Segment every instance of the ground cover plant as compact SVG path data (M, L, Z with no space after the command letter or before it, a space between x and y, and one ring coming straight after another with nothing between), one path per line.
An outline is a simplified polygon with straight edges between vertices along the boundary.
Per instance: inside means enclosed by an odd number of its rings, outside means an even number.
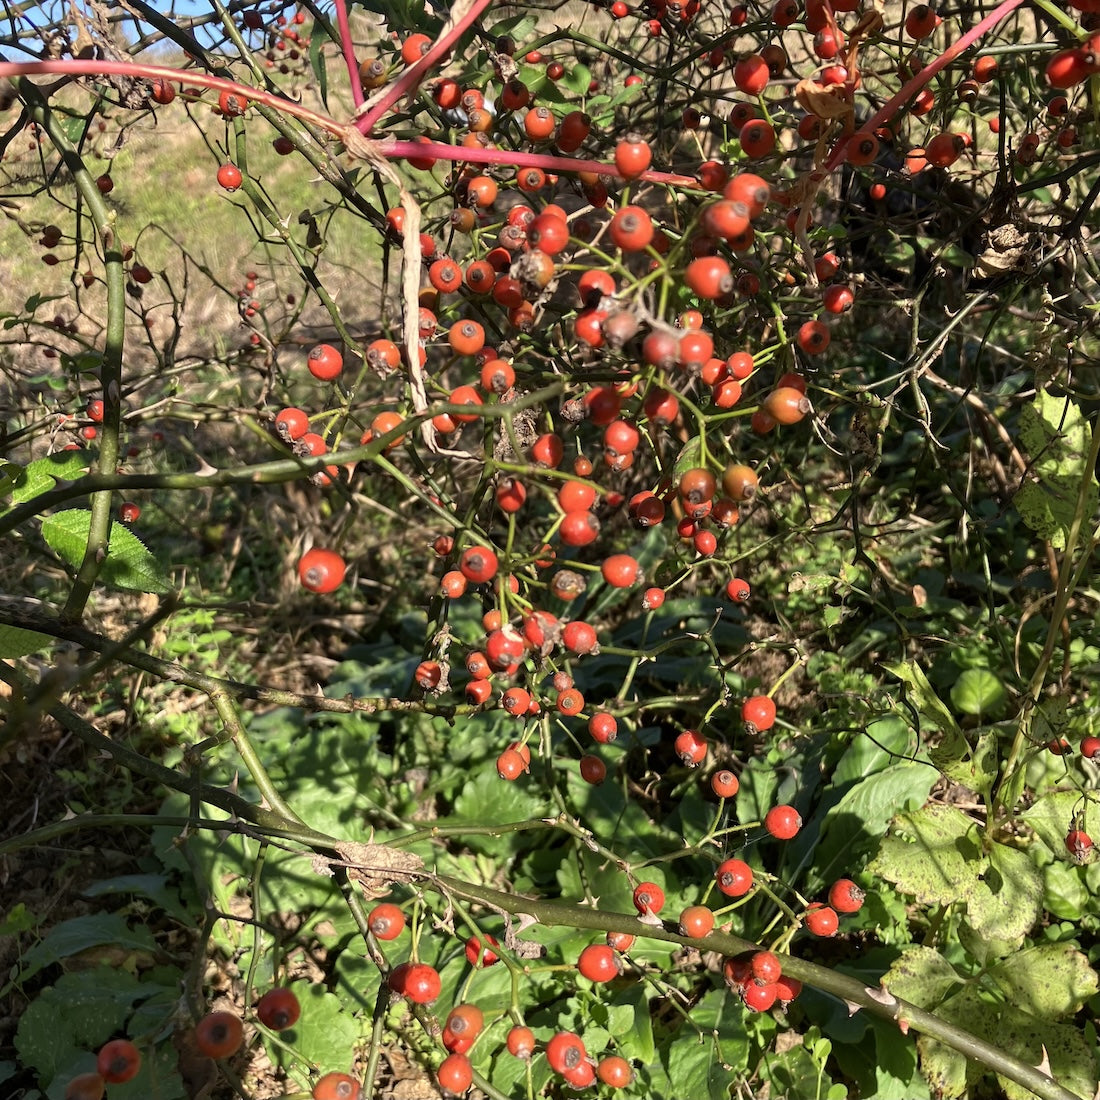
M8 1096L65 1098L484 1096L489 1097L1091 1098L1097 1095L1097 704L1097 401L1096 106L1100 45L1094 1L887 6L837 2L490 5L228 3L170 12L130 1L6 7L0 93L4 214L2 510L6 554L0 612L4 800L0 1083Z

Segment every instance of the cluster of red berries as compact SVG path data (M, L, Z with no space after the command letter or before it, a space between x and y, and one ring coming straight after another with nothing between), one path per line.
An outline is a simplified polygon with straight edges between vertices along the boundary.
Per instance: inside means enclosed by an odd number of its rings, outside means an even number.
M106 1085L127 1083L137 1077L143 1064L140 1049L129 1039L113 1039L103 1045L97 1053L96 1071L73 1077L66 1086L65 1100L102 1100ZM193 1034L194 1045L200 1054L213 1059L226 1059L237 1053L244 1041L244 1024L238 1015L226 1011L213 1011L204 1016L195 1026ZM290 989L275 986L261 997L255 1007L256 1018L264 1026L274 1031L282 1031L294 1026L302 1013L297 997ZM331 1096L317 1100L335 1100Z

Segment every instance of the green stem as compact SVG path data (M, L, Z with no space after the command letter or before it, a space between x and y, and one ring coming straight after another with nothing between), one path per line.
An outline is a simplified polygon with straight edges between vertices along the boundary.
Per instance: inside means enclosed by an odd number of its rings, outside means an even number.
M122 366L125 335L125 276L121 249L116 236L114 212L109 210L82 158L37 86L26 77L18 80L18 92L27 107L29 117L45 131L70 172L82 200L87 206L103 249L107 298L106 327L100 373L104 410L96 469L101 476L113 472L118 468L121 418ZM77 621L81 618L108 551L111 523L112 492L106 488L91 497L91 520L84 555L62 614L68 620Z

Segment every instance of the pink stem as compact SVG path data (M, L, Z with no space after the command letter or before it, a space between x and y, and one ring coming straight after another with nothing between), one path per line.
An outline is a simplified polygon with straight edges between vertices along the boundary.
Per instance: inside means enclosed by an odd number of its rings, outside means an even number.
M127 62L115 62L104 60L55 60L42 62L0 62L0 78L37 75L62 74L97 76L115 74L150 80L159 78L180 84L232 92L251 102L258 102L322 128L338 136L342 133L342 127L334 120L291 101L256 88L202 72Z
M380 95L376 103L356 121L355 125L363 135L369 134L379 119L406 91L415 88L441 57L448 52L453 44L493 1L491 0L475 0L468 11L462 16L448 34L436 42L422 58L403 72L394 84Z
M434 142L400 141L380 140L377 144L378 151L387 157L408 158L426 158L462 162L505 165L511 167L536 167L548 172L594 172L621 178L621 174L614 164L534 153L524 153L506 149L455 146ZM656 171L647 171L639 178L646 181L674 185L700 187L699 181L695 177Z
M932 80L935 75L950 63L990 29L1022 4L1025 0L1005 0L1001 4L967 32L943 53L913 77L869 120L861 127L861 131L873 132L875 128L892 119L896 111ZM825 165L826 170L833 171L844 159L848 136L843 136L831 152Z
M299 118L340 137L344 135L344 127L334 119L262 90L201 72L126 62L115 62L104 60L56 60L41 62L0 62L0 78L47 74L64 74L94 76L116 74L151 80L159 78L190 86L230 91L250 101L262 103L286 114ZM501 149L469 148L434 142L385 141L377 143L378 152L384 155L403 158L429 157L438 160L505 165L511 167L537 167L549 172L595 172L620 177L614 164ZM647 181L678 186L700 186L694 177L672 173L648 171L640 178Z
M365 100L351 36L349 19L345 0L335 0L338 28L341 40L341 46L349 76L349 82L354 105L358 109Z

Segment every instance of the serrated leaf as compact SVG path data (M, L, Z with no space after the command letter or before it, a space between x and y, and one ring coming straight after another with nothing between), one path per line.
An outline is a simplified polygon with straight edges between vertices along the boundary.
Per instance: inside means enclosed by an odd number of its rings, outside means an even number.
M166 595L173 591L171 583L154 556L137 536L124 525L112 524L107 554L99 574L100 581L108 586L126 590ZM74 570L78 569L83 559L90 529L91 513L81 509L71 509L55 513L45 518L42 524L42 535L52 550Z
M55 487L57 480L75 480L86 473L92 458L91 452L85 449L71 451L60 451L31 462L16 479L10 498L13 504L24 503Z
M1097 1087L1095 1052L1082 1030L1074 1025L1057 1023L1025 1011L1013 1004L989 1001L976 987L969 986L937 1007L937 1016L966 1030L1033 1066L1042 1065L1045 1053L1051 1075L1063 1088L1080 1097L1094 1097ZM975 1063L968 1063L962 1054L927 1036L917 1038L922 1070L935 1090L939 1089L945 1098L960 1096L968 1083L974 1083L983 1070ZM998 1081L1009 1100L1034 1100L1033 1092L998 1074Z
M984 963L987 958L1007 954L1016 949L1039 919L1042 911L1043 882L1041 873L1027 853L996 842L989 849L989 865L971 891L967 903L966 923L976 932L972 953Z
M692 1020L706 1032L713 1030L718 1047L718 1058L711 1040L688 1033L670 1046L665 1054L667 1071L673 1087L668 1095L689 1097L693 1100L728 1100L731 1086L735 1079L728 1066L742 1066L746 1064L749 1046L742 1022L743 1010L726 990L712 990L692 1011Z
M1081 795L1076 791L1066 790L1044 795L1020 815L1055 855L1059 859L1067 860L1071 858L1065 847L1065 837L1070 828L1074 813L1079 809Z
M883 977L882 985L894 996L910 1002L924 1009L929 1009L940 1003L951 991L963 981L948 961L935 949L919 945L912 945L905 948Z
M1020 418L1020 438L1031 459L1031 469L1038 477L1038 482L1030 481L1023 485L1014 497L1014 503L1025 523L1041 537L1049 540L1059 549L1065 546L1064 537L1073 520L1082 478L1088 478L1087 508L1091 514L1097 507L1098 495L1095 471L1086 469L1085 458L1090 448L1091 430L1077 403L1068 397L1040 390L1035 399L1022 410Z
M1086 956L1069 943L1039 945L1024 950L986 972L1014 1006L1044 1018L1058 1018L1074 1015L1098 989L1098 979Z
M523 820L546 815L548 808L544 800L536 797L521 783L501 783L494 770L482 767L475 776L464 785L455 802L455 816L460 819L491 825Z
M981 851L977 825L959 810L949 806L929 805L914 813L897 815L889 835L883 840L878 854L869 866L870 871L895 884L902 892L912 895L922 904L947 906L970 898L987 863Z
M25 468L15 463L0 460L0 496L6 496L14 489L19 479L24 473Z
M814 856L815 869L825 881L852 870L866 853L873 851L885 829L900 807L916 809L923 805L938 778L938 773L926 765L915 763L903 763L876 773L857 783L827 812L819 828L820 837Z
M55 644L55 639L41 633L0 624L0 659L8 659L24 656Z

